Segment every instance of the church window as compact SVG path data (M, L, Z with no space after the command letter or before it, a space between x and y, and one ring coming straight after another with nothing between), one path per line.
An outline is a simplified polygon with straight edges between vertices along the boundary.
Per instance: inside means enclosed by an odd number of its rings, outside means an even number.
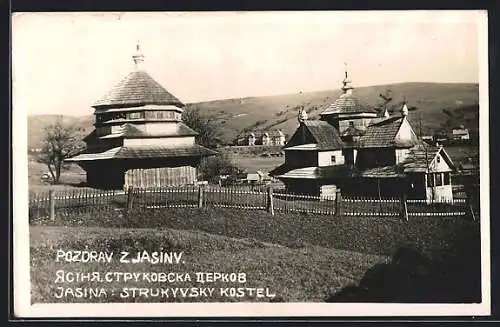
M333 155L331 157L331 164L337 163L336 162L336 157L337 156Z
M127 118L130 119L141 119L142 117L141 112L131 112L129 113Z
M349 127L354 127L354 122L353 121L349 121Z

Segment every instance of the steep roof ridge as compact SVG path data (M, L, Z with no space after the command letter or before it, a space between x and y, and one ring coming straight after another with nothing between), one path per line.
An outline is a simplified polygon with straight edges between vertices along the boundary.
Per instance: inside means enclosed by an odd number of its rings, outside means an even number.
M303 124L305 125L316 141L321 150L326 150L343 149L344 145L337 131L333 126L328 123L324 121L316 120L306 120Z
M102 107L122 106L165 105L174 105L182 107L185 106L181 101L170 93L160 84L155 80L146 72L142 70L137 70L129 73L108 92L100 99L93 104L93 107L97 108Z

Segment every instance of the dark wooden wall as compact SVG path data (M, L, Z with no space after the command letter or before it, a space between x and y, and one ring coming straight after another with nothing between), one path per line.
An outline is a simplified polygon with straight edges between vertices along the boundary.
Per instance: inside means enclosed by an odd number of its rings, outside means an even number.
M154 187L177 186L196 183L197 179L197 169L200 159L196 158L179 158L145 159L113 160L105 160L98 162L90 162L81 166L87 171L87 186L103 189L122 189L129 186L140 187Z

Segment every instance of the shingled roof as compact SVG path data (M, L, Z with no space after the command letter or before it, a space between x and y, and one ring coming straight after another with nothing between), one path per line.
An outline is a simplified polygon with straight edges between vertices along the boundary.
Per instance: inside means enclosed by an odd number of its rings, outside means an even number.
M408 141L400 141L395 139L402 125L405 121L407 117L400 116L385 119L379 122L369 125L366 130L364 135L360 137L359 146L365 148L376 147L410 147L416 145L418 141L417 137L412 131L412 138Z
M445 148L427 145L422 142L416 146L411 149L408 155L404 161L399 165L403 170L405 172L423 172L427 171L429 166L437 155L440 154L444 159L453 171L456 168L451 159L444 149Z
M279 166L280 170L274 169L269 175L275 176L279 174L278 178L303 179L319 179L342 178L346 178L351 176L351 168L346 165L337 165L335 166L311 167L306 167L293 169L283 172L287 168Z
M321 150L333 150L342 149L344 145L335 127L324 121L316 120L305 120L301 125L302 128L306 128L312 136L314 140L314 142L318 145L316 149ZM284 148L285 149L298 145L295 141L293 135L290 141ZM299 133L298 129L296 133Z
M362 136L364 133L365 132L361 130L354 127L355 126L350 126L342 133L342 137L351 136Z
M146 72L141 70L131 72L123 79L108 93L101 99L96 102L92 107L139 106L151 104L160 105L173 105L183 107L184 105L181 101L167 91Z
M129 123L127 123L122 125L122 132L113 134L109 134L102 136L98 136L95 129L83 139L84 142L91 143L101 139L120 138L146 138L165 137L188 136L194 136L198 135L198 133L184 124L182 123L176 123L174 130L168 130L155 132L153 133L144 131Z
M162 131L153 133L147 132L140 129L133 125L128 123L123 125L123 130L122 134L124 138L137 138L160 137L183 136L195 136L199 134L189 127L182 123L179 122L175 124L175 130Z
M164 146L118 147L97 152L93 151L85 151L73 157L65 160L69 162L88 161L100 160L119 159L142 159L147 158L151 159L156 158L185 157L195 157L215 155L217 152L204 147L196 144L188 147L168 147Z
M352 94L344 93L336 100L325 109L320 115L322 116L326 115L339 114L344 114L367 113L377 113L376 110L363 103L357 98Z

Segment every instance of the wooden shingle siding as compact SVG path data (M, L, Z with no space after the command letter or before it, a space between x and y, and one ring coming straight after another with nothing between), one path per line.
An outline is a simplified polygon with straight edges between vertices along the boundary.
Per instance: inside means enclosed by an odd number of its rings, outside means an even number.
M161 168L139 169L131 169L125 172L125 183L124 187L127 188L131 186L138 188L163 187L188 185L196 183L197 179L197 171L195 167L187 166L183 166L179 167L167 167Z
M130 73L122 80L107 94L101 99L94 104L94 107L121 106L119 105L138 106L150 104L161 105L173 105L181 107L184 106L182 102L166 90L147 73L143 71L134 71Z
M364 103L357 98L351 94L343 94L323 111L321 114L321 116L336 114L344 114L348 113L352 114L357 113L372 113L376 114L376 111L370 106Z

